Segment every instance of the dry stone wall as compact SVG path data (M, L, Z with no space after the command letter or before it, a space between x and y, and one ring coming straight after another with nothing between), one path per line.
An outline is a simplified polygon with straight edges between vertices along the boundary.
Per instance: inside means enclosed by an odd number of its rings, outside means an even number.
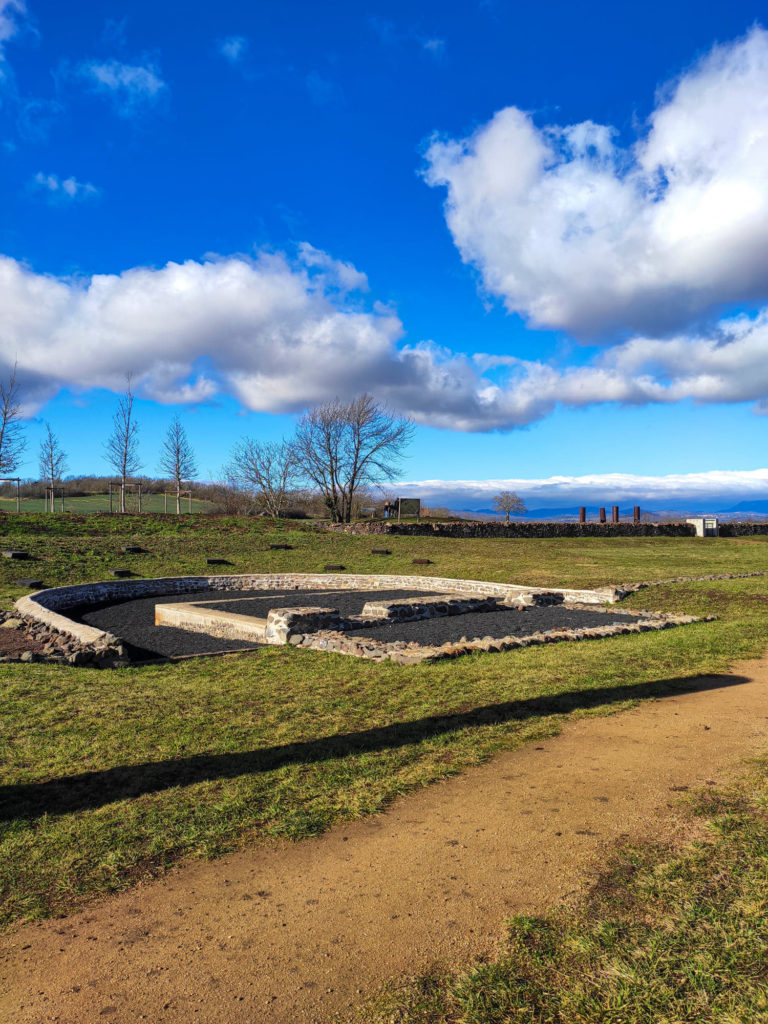
M451 522L432 522L424 521L416 523L377 522L330 526L332 530L353 534L420 536L461 539L482 538L528 538L532 539L594 537L603 538L628 537L695 537L695 526L685 523L605 523L515 522L508 524L495 521L460 520ZM752 535L768 535L768 523L719 523L720 537L732 537Z

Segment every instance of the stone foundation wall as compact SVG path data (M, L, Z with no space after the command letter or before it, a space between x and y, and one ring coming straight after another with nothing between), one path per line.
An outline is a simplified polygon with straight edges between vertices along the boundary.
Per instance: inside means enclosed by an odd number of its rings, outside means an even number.
M499 652L536 645L567 641L577 641L665 629L696 622L714 620L716 616L697 617L693 616L640 611L627 613L637 617L635 622L610 624L603 627L551 630L524 636L487 637L448 643L437 646L420 645L416 642L395 641L389 642L360 637L349 637L338 631L323 631L309 635L295 634L289 638L289 643L302 648L365 658L376 661L390 660L398 664L410 665L456 657L466 654L482 652ZM589 605L590 610L598 610Z
M441 594L448 593L516 598L524 594L541 595L542 599L575 600L595 605L615 600L613 588L590 590L530 588L519 585L434 577L381 574L313 574L285 573L179 577L113 580L48 589L21 598L14 604L18 615L73 637L84 646L119 641L100 630L74 621L64 614L68 609L105 602L122 601L136 598L190 593L205 590L255 590L259 589L296 590L345 589L360 590L389 589L419 589Z

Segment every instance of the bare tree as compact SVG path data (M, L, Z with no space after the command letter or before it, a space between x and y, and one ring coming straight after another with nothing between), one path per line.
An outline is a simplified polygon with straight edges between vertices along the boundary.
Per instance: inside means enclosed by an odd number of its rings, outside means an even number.
M39 453L40 478L46 482L46 487L51 489L51 512L55 511L54 507L53 492L67 467L67 457L51 428L50 424L45 422L45 434L41 443Z
M297 464L294 444L285 441L262 443L244 437L233 449L226 473L232 481L255 492L258 506L271 517L280 518L287 508L289 493L297 479Z
M509 491L502 491L493 498L493 502L494 508L506 515L506 523L509 524L510 520L510 514L518 514L526 511L526 507L524 501L516 493Z
M133 409L134 401L131 374L126 376L126 390L119 402L118 407L113 417L113 430L105 445L105 459L114 469L121 479L121 491L120 512L126 513L126 484L129 478L137 473L141 466L138 451L138 424L135 419Z
M12 473L17 469L26 445L26 441L23 434L20 393L17 377L17 366L15 362L7 378L0 379L0 476Z
M362 486L375 485L393 477L409 443L413 438L414 426L410 420L396 417L390 410L376 402L371 395L365 394L346 404L337 399L308 411L299 422L295 440L297 462L304 477L317 487L334 522L350 522L356 491Z
M177 414L170 425L162 446L159 464L160 471L168 476L176 490L176 512L180 515L181 507L181 494L182 483L191 481L197 475L197 467L192 447L187 437L185 429Z

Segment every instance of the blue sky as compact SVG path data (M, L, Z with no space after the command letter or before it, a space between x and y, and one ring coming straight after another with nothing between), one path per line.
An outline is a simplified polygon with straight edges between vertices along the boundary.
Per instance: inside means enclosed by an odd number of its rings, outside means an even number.
M402 476L423 493L456 494L455 481L510 481L531 499L591 500L606 474L627 474L625 494L691 493L768 494L768 96L768 41L756 3L456 3L142 2L0 0L0 172L4 199L0 224L0 361L18 364L30 417L26 474L34 475L43 420L61 437L73 472L104 472L103 443L126 371L136 381L145 472L156 471L158 443L175 412L182 415L205 478L216 475L238 437L279 438L307 405L368 390L420 425Z

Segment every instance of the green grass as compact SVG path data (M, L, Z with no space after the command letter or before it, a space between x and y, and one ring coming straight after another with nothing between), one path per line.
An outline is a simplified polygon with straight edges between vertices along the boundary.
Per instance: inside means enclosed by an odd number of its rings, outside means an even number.
M82 496L64 498L64 510L66 514L71 513L79 514L110 511L109 494L93 494ZM146 513L163 513L165 508L164 496L160 494L144 494L142 498L142 510ZM44 498L22 498L20 511L24 515L47 512ZM0 497L0 512L15 513L17 506L16 497ZM212 502L193 499L190 507L193 513L210 512L212 508ZM137 511L137 496L132 493L126 499L128 507ZM169 514L175 514L175 496L169 494L167 501ZM188 514L189 503L186 498L182 498L182 514ZM119 500L118 494L113 494L113 510L117 513ZM60 514L61 500L57 493L56 502L56 515Z
M41 665L0 666L0 805L11 809L0 823L0 895L4 923L66 912L89 899L160 872L183 856L212 857L242 845L278 836L296 840L382 808L395 797L489 758L494 752L555 734L566 717L606 713L679 689L698 674L725 670L734 659L762 655L768 633L768 585L763 578L657 587L629 598L629 606L719 614L718 622L581 644L561 644L406 668L288 648L112 672ZM319 571L326 562L341 562L351 571L424 572L411 564L414 557L429 557L431 574L550 585L592 585L672 576L768 569L768 544L667 539L454 541L425 538L386 538L392 557L372 556L372 538L330 534L311 527L205 516L94 517L0 516L0 547L24 547L36 560L22 565L0 560L0 600L6 606L23 592L11 582L18 575L35 575L51 585L102 578L117 564L148 576L207 572L206 555L228 558L234 572ZM118 550L125 543L139 543L147 553L125 557ZM293 551L270 551L269 543L291 543Z
M761 1024L768 1019L768 812L768 759L761 759L743 782L724 791L712 790L698 794L688 804L694 838L682 845L646 843L621 849L579 905L541 918L517 917L510 922L508 936L497 958L461 973L424 975L366 1008L362 1015L371 1024L654 1024Z

